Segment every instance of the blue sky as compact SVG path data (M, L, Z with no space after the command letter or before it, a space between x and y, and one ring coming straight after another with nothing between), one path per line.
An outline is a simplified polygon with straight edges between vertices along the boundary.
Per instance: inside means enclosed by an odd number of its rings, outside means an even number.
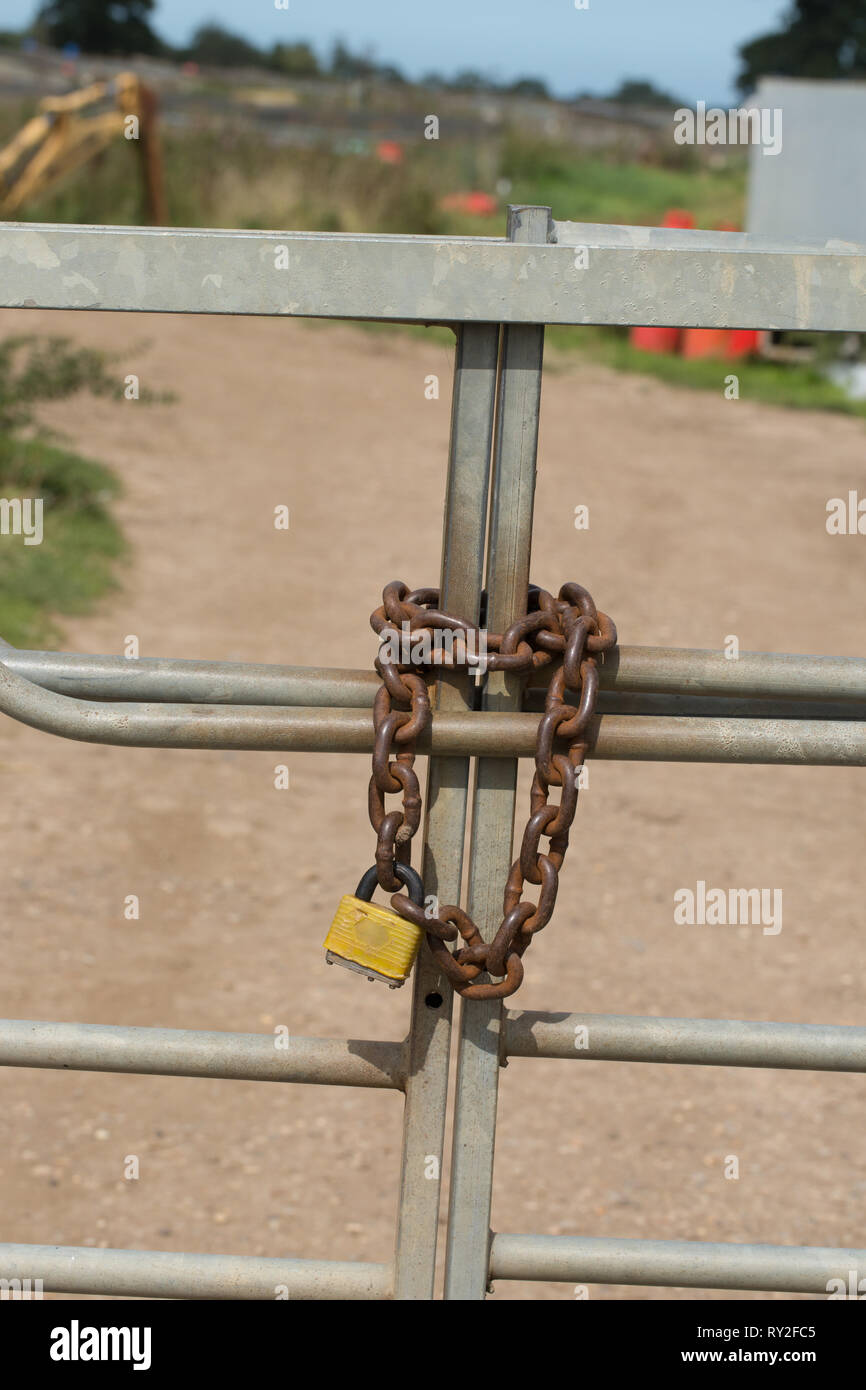
M275 0L158 0L154 27L173 43L185 42L198 24L212 19L260 44L307 39L323 55L337 36L345 38L353 48L372 48L378 60L394 62L414 78L433 68L449 74L461 67L477 68L501 80L527 74L544 77L559 95L572 95L579 90L608 91L624 77L646 77L687 101L727 102L735 96L736 50L740 43L773 27L790 6L780 0L589 0L589 9L576 10L574 0L362 0L290 0L289 11L275 9ZM32 20L37 0L3 0L1 24L14 29Z

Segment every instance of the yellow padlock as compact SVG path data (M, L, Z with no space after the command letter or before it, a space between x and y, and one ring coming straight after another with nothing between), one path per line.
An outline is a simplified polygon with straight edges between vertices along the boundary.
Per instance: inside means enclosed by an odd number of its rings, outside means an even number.
M423 931L390 909L371 902L378 881L376 865L362 876L355 895L345 895L341 900L331 927L323 944L326 951L326 963L340 965L395 988L402 986L411 973L423 936ZM411 867L397 863L393 865L396 876L407 886L410 899L419 907L424 906L424 893L421 878Z

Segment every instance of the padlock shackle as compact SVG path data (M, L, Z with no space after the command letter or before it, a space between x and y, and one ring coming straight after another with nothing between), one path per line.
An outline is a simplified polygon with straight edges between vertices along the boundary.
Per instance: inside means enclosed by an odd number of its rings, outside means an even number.
M407 865L395 862L392 866L394 874L407 888L409 899L419 907L424 907L424 890L421 878L417 871ZM362 877L359 883L354 896L364 901L371 901L374 892L378 884L378 868L374 864Z

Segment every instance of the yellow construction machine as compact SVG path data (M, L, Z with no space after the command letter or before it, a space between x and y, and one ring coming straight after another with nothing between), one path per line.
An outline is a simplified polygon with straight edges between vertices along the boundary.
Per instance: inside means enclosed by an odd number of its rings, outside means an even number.
M138 151L144 190L145 218L151 225L166 225L168 221L161 154L156 121L157 104L154 92L143 84L134 73L125 72L108 81L100 81L74 93L42 99L37 113L0 152L0 219L12 220L23 206L48 190L52 185L106 150L117 137L126 138Z

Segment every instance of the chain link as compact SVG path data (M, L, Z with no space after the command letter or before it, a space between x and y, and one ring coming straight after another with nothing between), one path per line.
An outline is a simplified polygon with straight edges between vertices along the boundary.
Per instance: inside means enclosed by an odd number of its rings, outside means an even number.
M370 617L381 642L390 636L403 646L400 663L378 657L375 666L383 682L374 702L375 739L369 793L369 817L377 834L376 865L379 884L393 895L391 905L404 918L424 930L436 963L458 993L469 999L504 998L518 990L524 975L522 958L534 935L550 922L577 805L580 776L598 696L598 657L614 648L618 639L613 621L598 610L587 590L574 582L563 585L557 596L531 585L527 612L499 636L438 609L439 590L429 588L410 591L404 583L392 580L383 590L383 603ZM452 639L437 650L436 664L459 669L477 664L481 641L486 638L486 668L524 676L561 658L552 675L538 729L529 816L518 853L506 880L502 921L492 940L486 943L474 921L457 905L440 906L435 917L400 893L394 863L410 864L412 839L421 824L422 799L414 764L417 739L430 723L431 711L426 679L436 629L450 631ZM402 809L386 811L385 796L400 793ZM522 897L526 884L540 888L537 903ZM452 953L446 944L459 936L464 944ZM561 788L558 802L550 801L550 788ZM566 691L575 693L577 704L566 703ZM479 980L484 973L496 979Z

